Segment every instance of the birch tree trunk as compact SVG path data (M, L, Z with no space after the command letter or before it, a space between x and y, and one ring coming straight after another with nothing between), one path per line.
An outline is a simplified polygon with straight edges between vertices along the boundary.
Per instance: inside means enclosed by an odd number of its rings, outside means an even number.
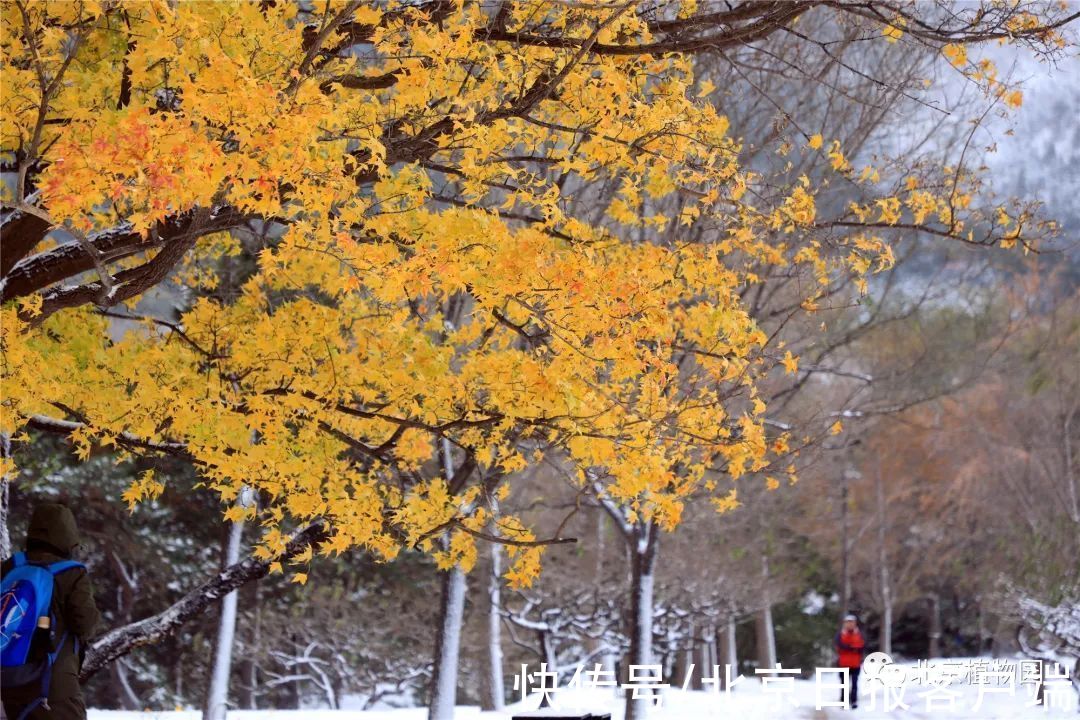
M501 640L501 618L499 612L501 601L501 545L492 544L491 549L492 568L488 581L487 595L488 599L487 614L487 666L485 695L482 699L482 709L486 711L503 711L505 703Z
M655 563L657 551L658 529L653 523L635 526L632 538L631 557L631 601L632 606L629 665L644 666L653 664L652 644L654 601ZM634 700L631 689L627 689L625 699L625 720L646 720L652 701L643 693L638 693L642 696Z
M455 566L444 573L441 608L437 632L431 690L431 700L428 716L429 720L453 720L456 701L458 662L467 578L460 568ZM453 461L449 441L444 438L442 442L442 450L444 474L448 481L454 477Z
M232 652L235 636L238 590L232 590L222 598L215 652L210 684L203 716L204 720L225 720L228 706L228 694L232 660ZM239 562L244 520L233 522L229 530L223 568L233 566ZM242 491L238 503L245 504L245 495L246 491Z
M456 567L444 572L441 608L436 638L435 661L432 679L432 696L428 716L429 720L453 720L456 701L456 694L458 663L466 581L464 573Z

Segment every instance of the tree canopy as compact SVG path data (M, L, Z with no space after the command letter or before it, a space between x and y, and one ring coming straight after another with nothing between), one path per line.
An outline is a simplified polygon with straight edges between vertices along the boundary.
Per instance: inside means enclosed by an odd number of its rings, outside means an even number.
M810 129L776 133L775 152L822 155L847 202L827 214L815 200L825 185L743 167L739 129L729 126L724 97L695 62L782 31L812 46L825 40L800 34L803 14L825 11L872 43L907 39L931 47L999 104L1019 105L1023 98L988 62L968 59L968 45L1001 39L1051 54L1068 41L1057 29L1070 19L1067 6L1002 3L953 7L914 3L595 3L557 2L298 3L14 2L3 5L3 151L12 182L4 187L2 431L18 439L27 427L67 434L84 455L103 445L123 455L164 453L188 458L236 519L257 516L266 528L260 550L267 559L283 550L296 523L324 520L329 534L321 553L361 546L388 560L411 545L436 552L441 564L472 566L477 537L509 544L511 583L531 582L544 544L519 518L496 511L507 478L555 450L574 463L584 493L597 486L637 516L674 528L686 498L705 487L720 510L737 503L734 485L715 481L760 472L772 487L790 473L795 438L769 431L757 383L770 372L795 371L799 360L763 332L744 301L745 291L775 274L801 279L791 309L813 312L846 280L866 291L866 276L892 264L891 232L923 232L952 241L1031 248L1052 229L1028 205L982 202L982 180L967 167L855 167L839 142ZM178 318L149 316L141 302L167 284L182 299ZM136 503L162 490L152 471L136 480L124 498ZM448 478L432 460L444 438L461 460ZM228 278L221 268L245 253L253 262ZM237 503L244 487L259 491L260 504ZM137 320L136 327L117 333L117 316Z

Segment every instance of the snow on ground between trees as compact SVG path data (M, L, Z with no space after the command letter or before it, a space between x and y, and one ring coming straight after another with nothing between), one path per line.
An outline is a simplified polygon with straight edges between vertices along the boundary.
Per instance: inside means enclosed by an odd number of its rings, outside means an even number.
M795 679L793 689L787 697L796 704L783 704L787 699L767 694L757 678L745 676L730 695L705 691L685 691L673 688L665 692L661 706L653 709L648 720L707 720L723 718L747 718L755 720L822 720L849 717L913 720L944 718L952 720L1075 720L1078 716L1077 694L1066 681L1047 686L1051 707L1032 707L1033 693L1031 686L1017 687L1015 694L986 692L981 708L974 709L979 696L979 687L964 682L947 686L955 694L952 708L940 693L928 708L925 694L931 689L929 685L908 685L901 699L908 705L907 709L881 710L881 697L873 708L864 680L860 685L860 708L853 710L834 708L815 709L817 688L814 680ZM427 720L427 708L400 708L369 710L241 710L228 712L228 720ZM611 713L612 720L622 720L624 709L623 696L603 689L559 690L559 709ZM112 711L91 709L88 720L200 720L200 711ZM527 700L509 705L504 712L483 712L476 706L458 706L454 720L510 720L515 714L537 709L540 694L533 694ZM831 678L823 681L822 697L825 702L836 701ZM954 657L950 662L965 662Z

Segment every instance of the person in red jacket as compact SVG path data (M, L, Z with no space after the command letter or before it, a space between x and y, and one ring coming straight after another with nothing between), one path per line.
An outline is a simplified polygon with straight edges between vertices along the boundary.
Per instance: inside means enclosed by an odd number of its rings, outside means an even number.
M856 615L848 614L844 619L842 627L835 640L835 646L838 656L838 667L849 669L850 687L850 707L855 709L858 705L858 681L865 644L865 640L858 626ZM840 700L844 701L844 689L842 689Z

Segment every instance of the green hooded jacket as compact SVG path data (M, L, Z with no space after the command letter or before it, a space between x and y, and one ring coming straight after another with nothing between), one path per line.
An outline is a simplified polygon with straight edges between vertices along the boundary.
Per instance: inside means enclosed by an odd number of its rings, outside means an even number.
M56 575L55 603L58 609L57 636L68 633L69 637L60 649L54 666L48 701L50 711L38 706L29 716L27 720L77 720L87 717L79 683L80 657L75 653L74 636L83 648L93 635L102 618L95 603L90 578L84 569L72 569ZM26 552L28 561L46 564L69 558L80 540L74 516L66 506L56 503L42 503L35 507L27 533ZM9 718L17 718L24 707L38 697L41 686L34 684L29 686L3 688L2 695L5 712ZM14 566L11 558L4 560L1 570L4 575Z

